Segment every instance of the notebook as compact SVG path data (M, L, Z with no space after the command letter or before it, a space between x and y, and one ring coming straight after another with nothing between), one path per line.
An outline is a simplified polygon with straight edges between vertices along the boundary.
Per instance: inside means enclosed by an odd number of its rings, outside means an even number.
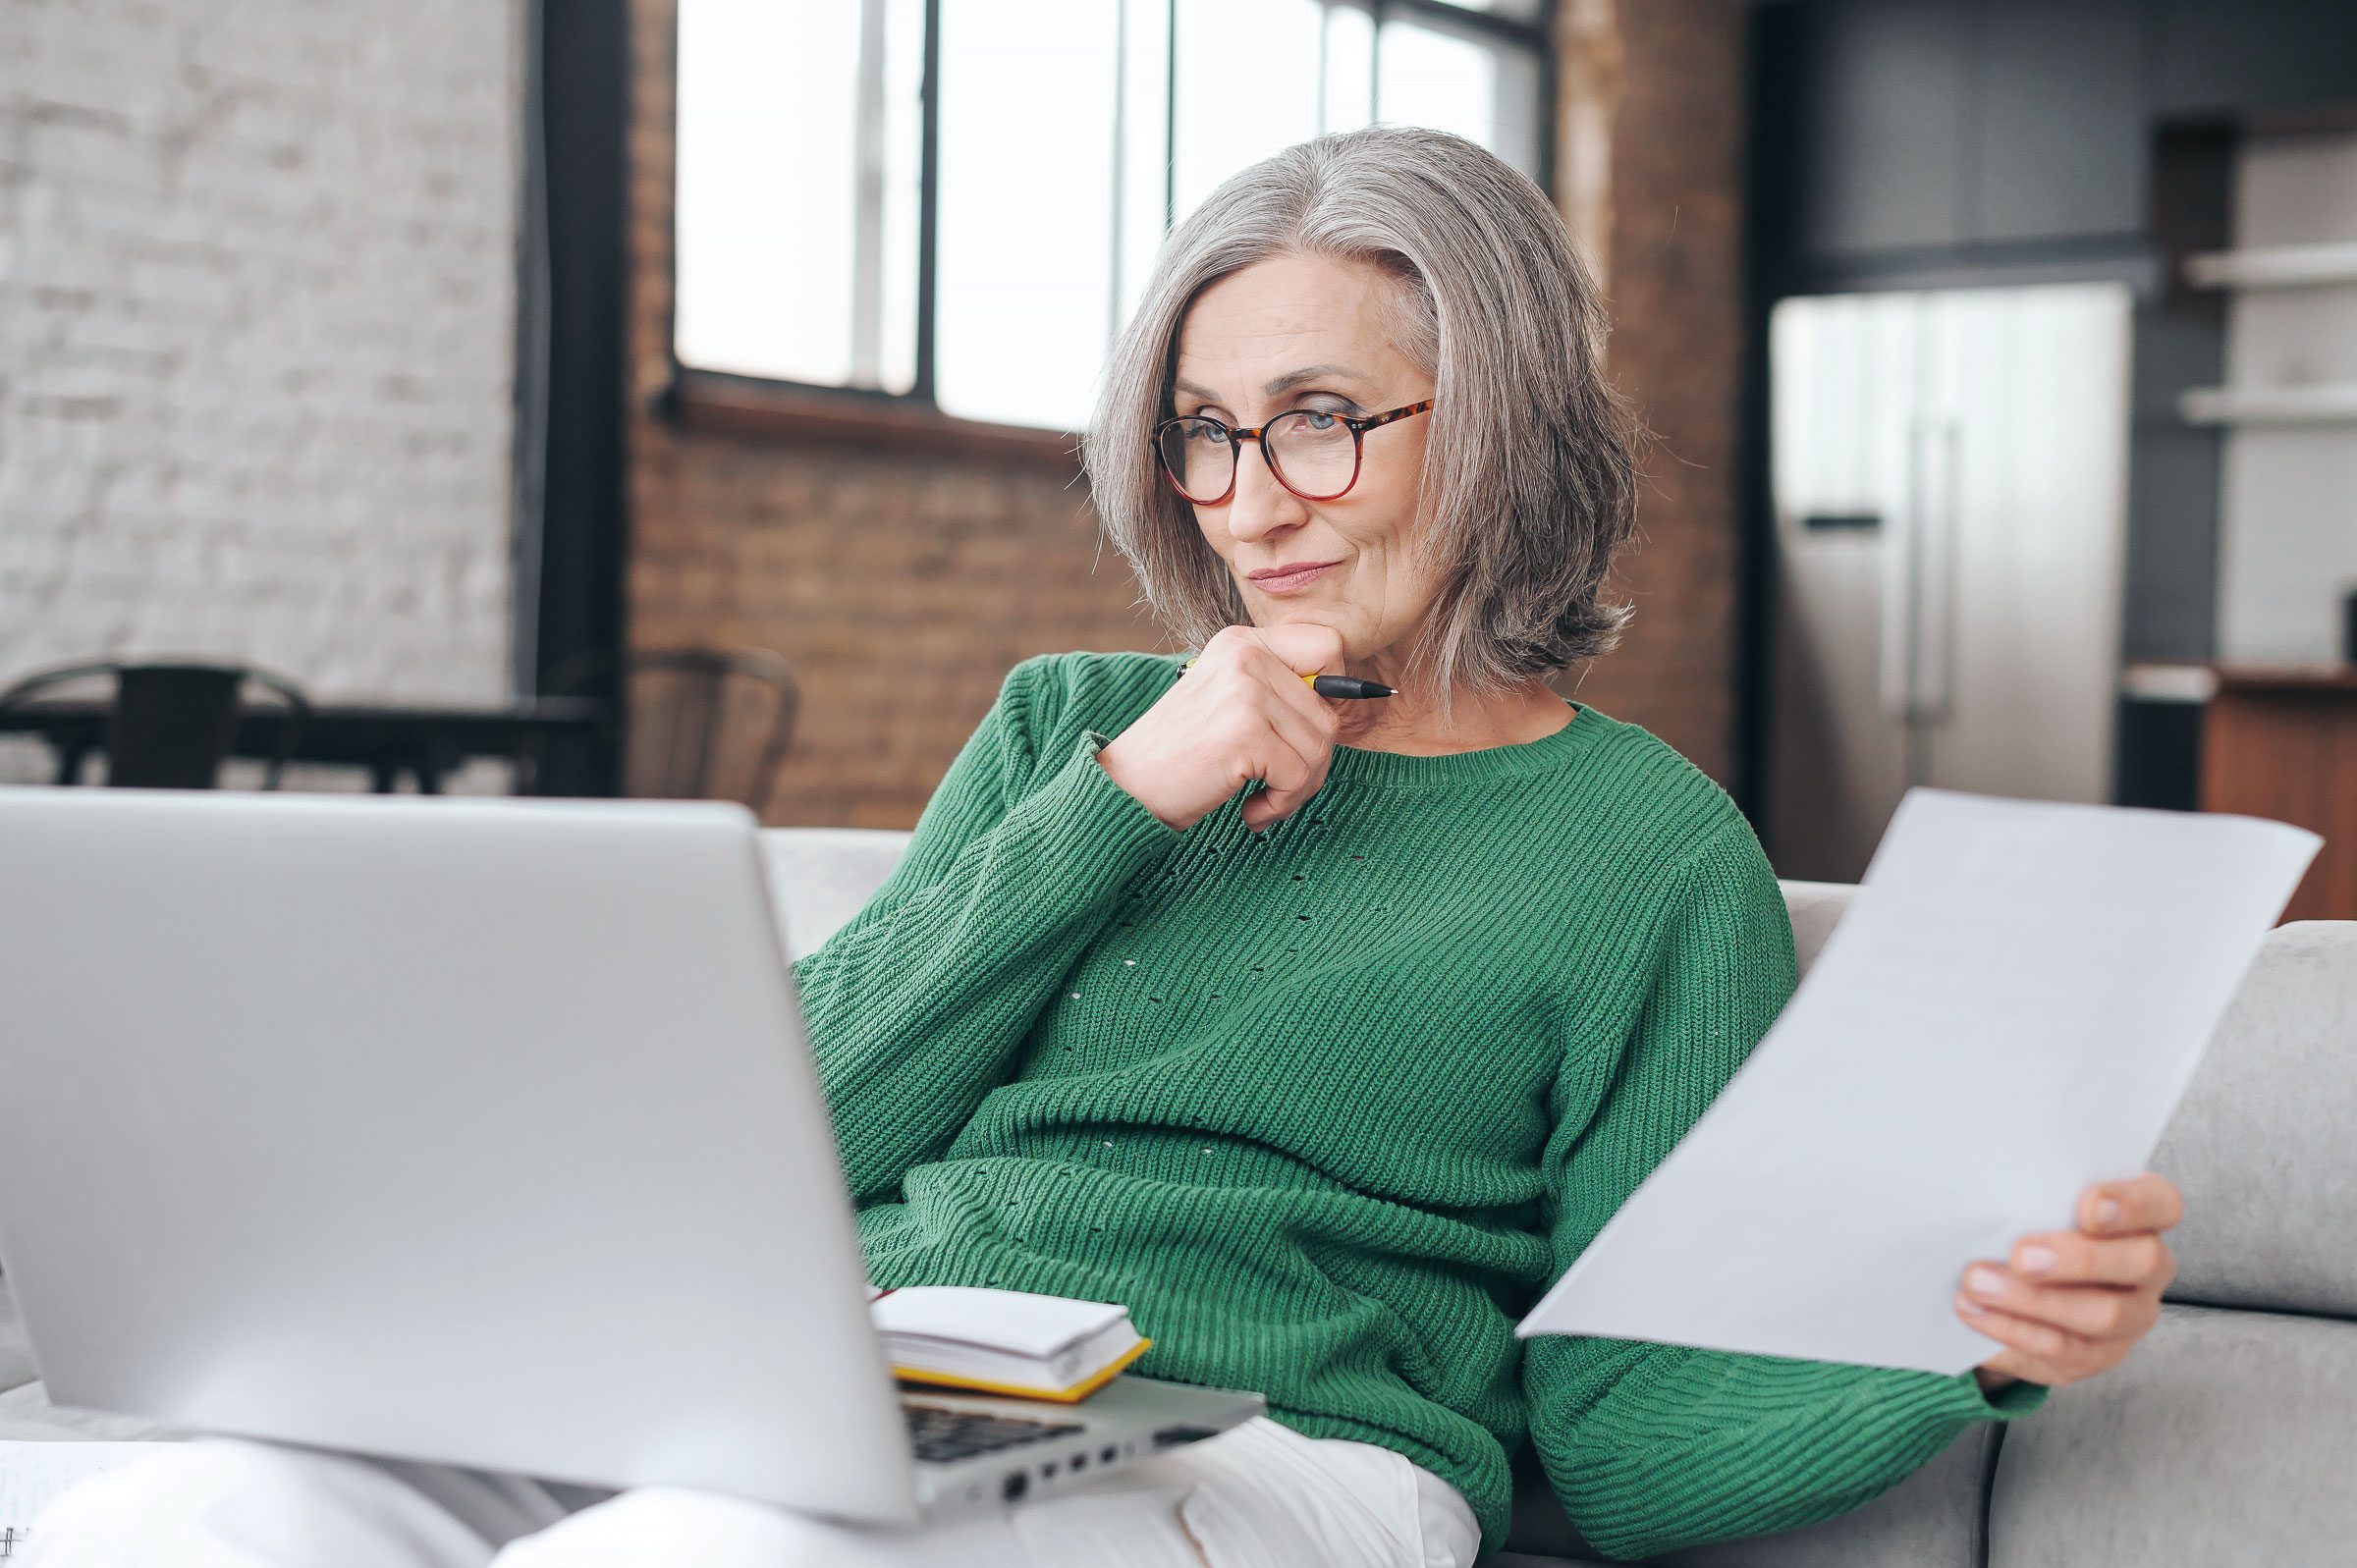
M49 1441L0 1440L0 1563L21 1559L28 1548L30 1528L40 1511L66 1489L82 1480L152 1450L156 1444L143 1442Z
M886 1289L868 1286L871 1317L892 1372L903 1380L1068 1403L1086 1398L1150 1348L1120 1305L990 1287L915 1286Z

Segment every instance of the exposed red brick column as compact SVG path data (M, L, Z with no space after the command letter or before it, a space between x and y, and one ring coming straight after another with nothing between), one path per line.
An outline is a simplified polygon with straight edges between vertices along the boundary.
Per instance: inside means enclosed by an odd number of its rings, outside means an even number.
M1564 672L1557 689L1655 731L1727 785L1733 771L1739 506L1735 460L1740 396L1745 7L1727 0L1564 0L1562 30L1563 131L1559 187L1566 219L1600 267L1614 321L1610 368L1655 433L1640 501L1641 538L1616 570L1616 596L1633 600L1638 612L1620 648L1586 670Z

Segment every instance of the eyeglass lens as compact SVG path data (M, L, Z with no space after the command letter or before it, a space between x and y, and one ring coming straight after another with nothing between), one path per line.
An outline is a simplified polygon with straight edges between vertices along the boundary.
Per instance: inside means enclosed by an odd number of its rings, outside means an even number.
M1337 413L1306 409L1289 411L1269 422L1261 439L1272 467L1287 486L1309 499L1331 499L1345 491L1353 480L1357 458L1353 432ZM1238 445L1227 427L1210 419L1183 417L1168 425L1160 435L1166 466L1188 498L1207 505L1227 494L1233 476Z

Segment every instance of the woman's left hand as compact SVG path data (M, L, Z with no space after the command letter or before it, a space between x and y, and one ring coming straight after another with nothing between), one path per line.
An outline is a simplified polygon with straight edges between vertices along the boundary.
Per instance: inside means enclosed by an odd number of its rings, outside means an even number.
M2130 1180L2090 1186L2079 1196L2076 1230L2029 1234L2016 1241L2008 1262L1981 1261L1968 1268L1954 1306L1963 1323L2008 1347L1975 1369L1983 1389L1992 1392L2016 1379L2056 1386L2093 1377L2116 1365L2158 1319L2162 1292L2175 1274L2174 1257L2160 1235L2183 1217L2182 1194L2167 1178L2148 1171Z

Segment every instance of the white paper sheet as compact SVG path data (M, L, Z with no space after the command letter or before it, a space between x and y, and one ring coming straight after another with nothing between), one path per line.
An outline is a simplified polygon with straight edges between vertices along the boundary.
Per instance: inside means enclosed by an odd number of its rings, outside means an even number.
M1978 1259L2005 1260L2020 1234L2071 1227L2082 1188L2142 1170L2240 982L2322 840L2304 830L2256 818L2014 800L1916 787L1905 796L1838 926L1779 1018L1709 1108L1517 1327L1517 1335L1570 1332L1959 1375L2003 1348L1966 1325L1951 1308L1965 1266Z

